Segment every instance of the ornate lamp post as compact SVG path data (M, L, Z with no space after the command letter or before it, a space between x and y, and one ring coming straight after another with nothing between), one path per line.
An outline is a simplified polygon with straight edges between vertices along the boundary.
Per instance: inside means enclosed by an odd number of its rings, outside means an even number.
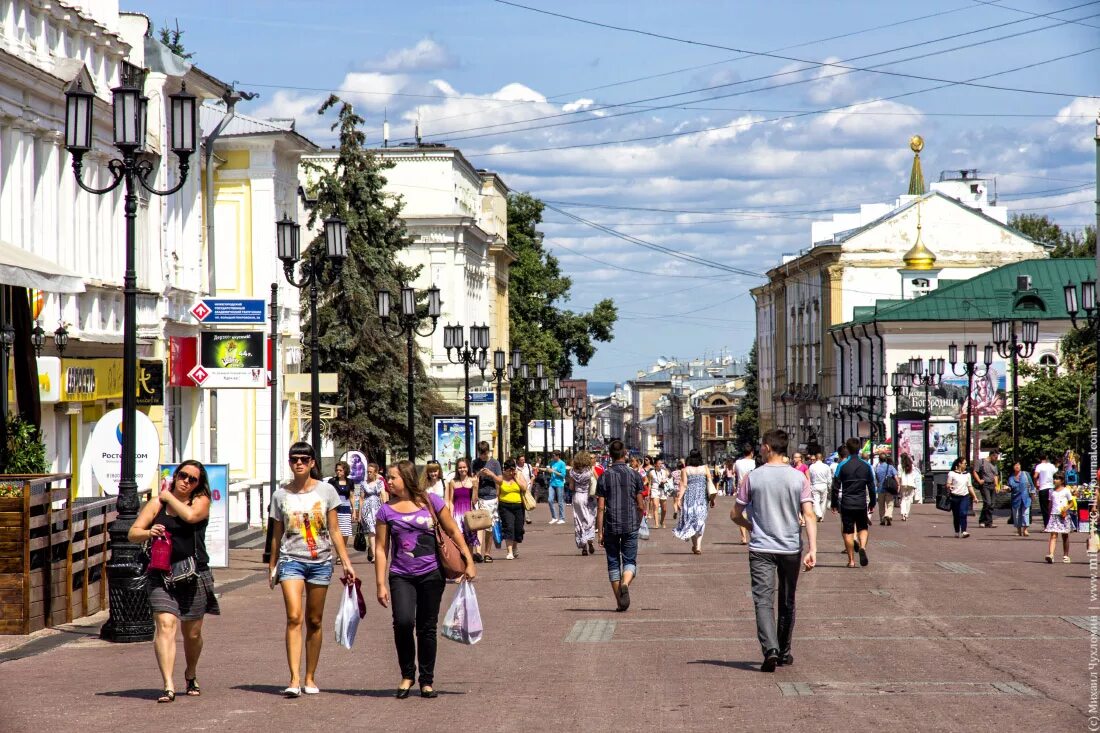
M953 342L949 345L948 358L953 373L957 376L967 376L967 391L966 395L967 409L967 422L965 436L966 457L968 466L971 462L972 412L972 402L973 380L975 376L984 377L988 372L992 364L994 348L992 344L986 344L983 349L984 370L978 366L976 344L972 341L964 345L963 372L956 369L958 358L958 346Z
M319 288L331 286L340 273L347 255L347 227L345 222L336 216L324 219L325 250L323 254L317 247L310 247L302 260L300 249L300 226L284 214L283 219L276 222L277 230L277 254L283 265L284 274L288 283L299 289L307 289L310 309L311 393L311 441L318 460L321 454L320 398L319 371L320 365L317 305ZM294 271L300 261L299 278L295 280ZM333 267L326 268L326 259Z
M1090 327L1096 335L1097 354L1100 354L1100 310L1097 305L1095 280L1085 280L1080 283L1080 300L1078 300L1078 290L1076 284L1068 283L1064 288L1065 306L1073 327L1082 330ZM1095 445L1096 430L1100 427L1100 366L1098 366L1094 388L1097 413L1094 417L1093 436L1093 445ZM1099 469L1097 452L1094 447L1090 452L1092 477L1095 478ZM1098 168L1100 168L1100 120L1098 120L1097 132ZM1085 312L1082 323L1078 326L1078 320L1081 309Z
M520 423L522 427L522 438L523 454L526 455L528 451L527 426L529 417L530 395L532 391L536 389L535 380L531 375L529 365L521 362L518 368L514 366L509 366L509 378L512 383L521 387L521 394ZM517 355L519 351L514 351L513 356Z
M65 144L72 157L74 175L80 188L95 195L104 195L124 186L125 248L122 436L117 518L109 529L112 552L107 568L110 598L110 617L100 632L104 639L120 642L145 641L153 637L153 625L146 593L146 581L138 556L140 548L127 540L128 531L136 518L139 505L136 480L136 383L137 357L136 334L136 225L139 187L154 195L165 196L179 191L187 180L190 156L196 149L197 127L197 99L183 87L180 92L169 95L170 147L179 160L178 180L174 186L164 190L153 188L154 165L151 159L138 157L145 150L148 98L143 95L144 77L142 73L124 74L118 87L112 89L113 134L115 146L122 156L107 163L112 182L101 188L88 187L82 180L82 157L93 149L92 119L95 96L79 83L66 93Z
M549 420L546 415L551 412L549 406L550 390L549 379L545 374L545 365L540 361L536 366L536 373L537 387L539 394L543 416L543 465L546 465L549 457L548 442L548 428Z
M489 327L485 325L469 327L469 340L465 339L463 325L445 325L444 336L444 343L448 359L451 363L464 365L464 410L465 456L468 462L471 458L471 443L476 436L471 436L470 421L469 377L470 365L477 364L484 379L490 338ZM452 349L456 352L452 359Z
M565 446L564 423L565 418L570 418L575 414L573 402L575 398L575 388L561 387L560 385L556 390L554 402L558 408L562 418L563 423L563 427L561 435L561 449L563 456L565 452ZM572 388L572 395L569 393Z
M502 389L505 375L508 374L510 384L516 382L516 372L522 365L522 355L518 348L514 348L511 353L511 364L506 366L506 352L498 347L493 353L493 372L491 380L496 382L496 386L497 450L498 459L502 464L505 459L505 449L502 402Z
M427 337L435 332L441 311L440 290L434 286L428 289L428 316L431 320L431 328L425 331L419 329L422 318L417 311L417 295L414 288L404 285L401 289L401 310L397 317L396 328L391 329L391 293L387 290L379 290L376 295L377 310L385 333L395 337L405 336L406 342L407 376L407 449L408 461L416 461L416 448L414 418L414 385L415 381L414 358L415 336Z
M35 326L31 333L31 338L32 346L34 350L36 358L41 356L41 351L45 344L45 337L46 335L39 322L36 319Z
M1039 322L1035 320L1025 320L1021 322L1021 332L1017 332L1015 320L997 320L992 323L993 338L998 355L1004 358L1011 358L1012 366L1012 462L1018 460L1018 431L1017 427L1018 411L1018 362L1020 357L1027 358L1033 355L1038 339Z

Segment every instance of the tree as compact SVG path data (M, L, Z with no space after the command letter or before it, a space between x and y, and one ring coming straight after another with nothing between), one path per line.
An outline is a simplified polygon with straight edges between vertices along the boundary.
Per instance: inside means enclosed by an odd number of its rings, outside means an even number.
M1061 226L1051 220L1048 215L1028 214L1013 214L1008 225L1037 242L1052 246L1051 258L1095 257L1096 252L1096 227L1086 226L1082 233L1064 230Z
M610 342L618 312L611 299L600 299L589 312L576 312L562 308L560 304L569 298L573 280L561 273L559 261L543 247L543 234L537 228L541 222L544 204L525 192L508 196L508 243L518 258L511 266L509 276L510 347L520 349L533 374L534 365L541 361L550 380L571 375L574 364L587 365L596 352L594 341ZM526 427L522 419L536 414L536 405L525 405L523 399L512 399L510 408L512 446L523 445ZM513 395L518 395L521 390L513 390Z
M404 340L386 335L375 310L376 288L387 288L396 295L401 284L411 282L417 272L398 263L396 253L409 244L400 215L402 202L385 196L384 165L364 148L363 120L350 105L331 95L318 111L321 115L338 106L338 116L331 129L339 131L338 155L331 168L318 165L306 166L319 177L311 192L316 198L308 219L309 227L330 216L340 216L347 224L347 258L333 287L323 289L318 309L321 371L339 373L339 415L328 423L327 434L339 445L367 451L374 459L381 459L383 449L403 446L406 441L406 359ZM419 357L413 362L417 398L415 420L416 439L420 452L429 452L432 414L453 414L458 409L446 403L427 376ZM309 246L325 248L323 231ZM308 313L308 291L302 291L302 313ZM308 320L303 319L306 338L309 332ZM323 268L327 275L332 265L326 262Z
M757 444L760 436L759 415L758 372L757 344L755 339L750 351L746 368L745 390L746 394L742 402L736 418L735 431L736 449L739 454L746 444L753 446Z
M170 29L166 24L160 28L159 33L160 41L170 49L176 55L186 60L193 58L195 52L187 52L182 42L182 37L186 31L180 30L178 20L176 20L174 29Z

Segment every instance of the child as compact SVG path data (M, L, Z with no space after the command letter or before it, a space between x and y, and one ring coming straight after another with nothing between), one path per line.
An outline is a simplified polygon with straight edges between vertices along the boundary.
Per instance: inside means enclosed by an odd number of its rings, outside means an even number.
M1075 530L1072 514L1076 506L1076 502L1071 491L1065 484L1065 473L1058 470L1053 477L1054 486L1050 493L1050 517L1045 529L1049 536L1048 554L1045 559L1047 563L1052 563L1058 535L1062 535L1063 553L1063 563L1070 563L1069 548L1070 533Z

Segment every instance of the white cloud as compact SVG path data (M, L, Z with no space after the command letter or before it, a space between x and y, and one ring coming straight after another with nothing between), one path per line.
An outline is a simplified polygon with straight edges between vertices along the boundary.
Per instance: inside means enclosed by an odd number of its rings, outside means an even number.
M423 71L431 71L452 68L457 65L457 59L443 46L431 39L423 39L413 46L392 51L380 60L366 64L366 68L376 71L388 73L405 73Z
M566 112L570 112L587 109L595 104L594 100L586 98L582 98L572 102L568 103L562 106L562 111Z

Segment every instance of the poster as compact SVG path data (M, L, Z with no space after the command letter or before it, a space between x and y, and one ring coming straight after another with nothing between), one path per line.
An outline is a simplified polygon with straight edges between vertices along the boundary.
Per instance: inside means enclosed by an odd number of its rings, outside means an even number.
M94 476L105 494L112 496L117 495L121 472L122 436L122 409L115 409L106 413L96 424L85 448L85 459L89 462ZM135 476L138 491L142 492L152 487L160 454L160 438L154 423L146 414L136 411Z
M455 462L466 455L466 427L464 417L433 416L433 456L441 464L445 478L453 476ZM469 421L472 436L478 436L478 418L472 414ZM470 457L476 457L476 446L471 445L469 451Z
M221 568L228 567L229 560L228 486L229 480L229 464L204 464L208 479L211 493L211 503L205 537L205 541L210 567ZM169 486L178 464L160 464L159 469L160 487Z
M958 456L959 442L959 423L954 421L949 422L943 421L930 422L930 431L929 442L931 453L931 471L949 471L952 464Z
M973 402L972 413L976 423L980 424L982 420L999 415L1006 407L1006 366L1004 361L994 361L985 374L973 377L969 399L966 394L968 380L966 376L959 377L952 375L944 376L942 388L956 394L958 406L953 416L965 421L970 401ZM984 365L978 368L984 371Z
M365 454L361 451L355 450L344 452L340 459L348 464L350 468L349 478L356 484L366 481L367 469L369 462Z
M908 453L916 466L924 466L924 423L920 420L897 420L896 433L897 457Z
M268 385L268 375L265 363L266 346L263 332L208 331L200 334L199 361L187 374L194 384L204 388L262 388Z

